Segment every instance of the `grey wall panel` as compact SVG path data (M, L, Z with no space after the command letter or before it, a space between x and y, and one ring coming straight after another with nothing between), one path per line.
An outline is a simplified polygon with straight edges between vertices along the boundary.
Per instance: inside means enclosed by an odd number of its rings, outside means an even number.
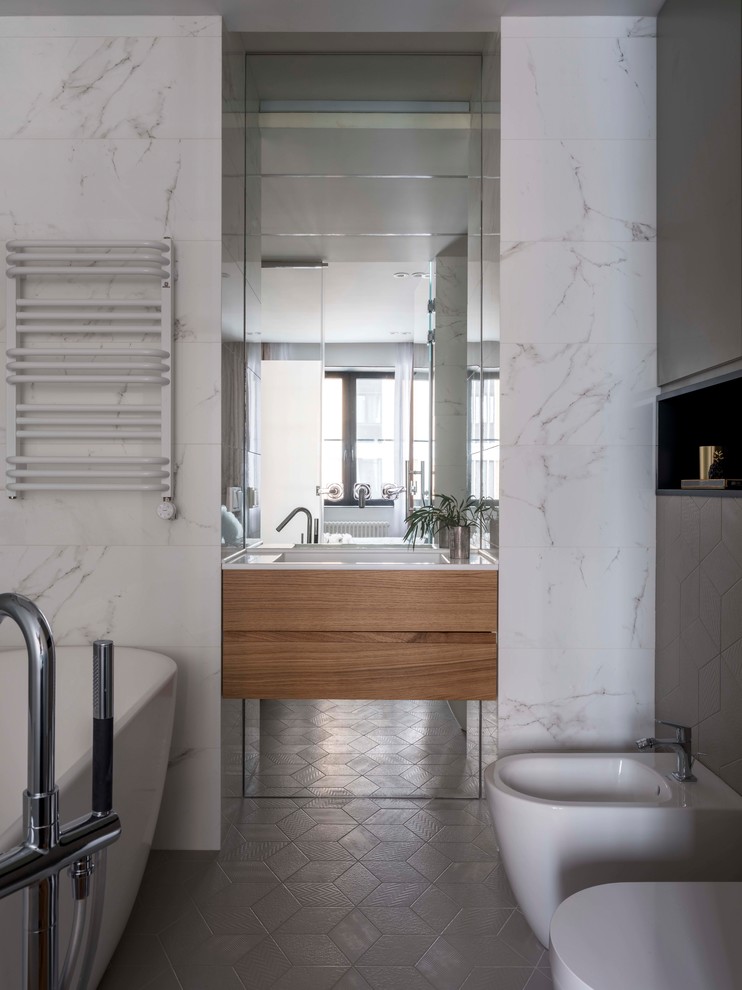
M742 158L740 80L740 38L742 6L738 0L667 0L658 19L658 383L665 384L724 364L742 357Z

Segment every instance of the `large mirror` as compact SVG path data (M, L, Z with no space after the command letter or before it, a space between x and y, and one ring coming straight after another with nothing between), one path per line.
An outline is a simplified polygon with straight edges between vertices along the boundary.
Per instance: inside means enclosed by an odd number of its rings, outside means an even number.
M235 507L247 542L401 542L407 513L435 493L498 497L498 353L496 320L486 310L487 237L496 233L497 184L482 167L486 150L487 106L481 102L482 58L478 55L386 55L247 54L246 233L248 262L244 305L247 385L244 501ZM497 539L490 530L481 535L486 546ZM239 545L238 527L227 542Z

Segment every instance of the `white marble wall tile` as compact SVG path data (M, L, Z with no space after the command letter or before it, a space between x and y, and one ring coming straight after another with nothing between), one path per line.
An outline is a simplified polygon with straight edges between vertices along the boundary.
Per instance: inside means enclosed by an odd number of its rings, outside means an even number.
M506 289L502 297L502 341L557 342L589 342L653 344L656 339L656 242L585 243L575 242L562 243L538 241L534 242L501 243L501 276Z
M73 16L9 16L0 18L0 37L23 38L53 38L124 37L221 37L222 31L221 17L213 15L179 16L136 15L132 16L91 15Z
M0 207L0 239L19 238L99 237L118 238L159 237L168 232L177 240L218 240L220 236L220 142L216 140L59 140L39 142L22 139L0 141L0 188L3 192Z
M502 443L507 444L645 444L651 442L654 412L655 350L651 345L502 343L501 348L501 371Z
M615 142L609 141L560 139L545 141L522 140L508 142L507 153L502 156L501 181L506 193L502 196L501 235L503 241L557 240L574 241L652 241L656 235L656 149L654 141L629 141L620 143L620 152Z
M533 17L524 16L520 17L503 17L501 23L501 39L528 38L608 38L620 37L625 38L652 37L656 36L656 17L618 16L549 16Z
M29 546L69 545L150 546L213 546L219 526L219 477L221 450L220 444L189 444L174 447L176 520L172 521L161 520L156 513L159 495L151 493L90 493L32 492L10 501L5 490L5 463L0 478L0 533L11 534L14 543Z
M27 596L37 603L51 623L57 642L62 645L77 645L90 642L96 638L112 638L118 644L159 650L165 653L176 646L215 647L220 641L221 615L220 546L192 547L127 547L67 545L0 548L0 571L8 590ZM0 644L5 644L6 624L0 627Z
M547 547L645 547L654 545L654 475L655 449L652 445L634 446L541 446L523 445L501 447L501 489L500 546Z
M558 649L651 649L654 645L654 551L650 548L602 548L584 547L536 549L502 547L500 553L500 618L499 642L503 648Z
M197 649L174 646L169 653L178 665L177 703L170 754L176 759L189 750L214 747L215 740L220 739L221 717L221 649L212 647Z
M222 285L221 270L221 245L219 241L199 240L195 241L177 240L175 244L176 274L173 297L174 317L174 339L179 342L218 342L221 338L220 314Z
M623 37L593 39L588 43L584 38L532 39L512 39L503 53L503 70L520 93L517 107L512 101L504 103L502 109L502 139L654 139L656 135L656 39Z
M174 399L176 414L174 429L174 443L209 444L221 437L221 401L220 394L221 372L221 345L217 342L179 342L175 345L174 380Z
M654 667L652 650L509 650L504 647L501 651L500 698L498 706L500 756L515 751L561 749L630 749L635 739L653 733L653 689Z
M217 37L198 38L136 37L77 38L0 38L0 74L10 85L13 98L0 101L0 138L107 138L187 138L219 139L220 120L210 109L219 103L221 87L219 67L221 40Z
M194 850L219 848L221 813L220 747L210 748L194 748L172 757L168 769L160 812L153 844L155 848L168 849L189 849Z

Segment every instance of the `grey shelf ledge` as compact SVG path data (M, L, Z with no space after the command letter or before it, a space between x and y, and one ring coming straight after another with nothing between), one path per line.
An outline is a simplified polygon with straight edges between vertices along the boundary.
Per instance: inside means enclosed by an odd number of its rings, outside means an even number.
M728 497L737 498L742 497L742 489L736 490L700 489L656 489L656 495L669 496L714 497Z

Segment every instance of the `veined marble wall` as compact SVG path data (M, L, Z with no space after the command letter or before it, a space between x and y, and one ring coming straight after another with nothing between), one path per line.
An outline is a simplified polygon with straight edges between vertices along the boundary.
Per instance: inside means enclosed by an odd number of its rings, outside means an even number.
M219 844L220 555L219 536L220 429L221 23L220 17L120 16L56 17L0 17L0 82L7 97L0 106L0 238L158 238L169 232L176 249L174 388L177 520L165 523L156 516L157 496L143 494L33 493L12 502L0 490L0 587L29 596L45 611L60 644L88 644L98 637L111 637L117 644L160 650L178 663L178 700L171 761L155 843L161 847L216 848ZM7 622L0 630L0 646L21 642ZM5 424L4 380L0 382L0 429Z
M502 468L501 475L499 666L500 752L552 748L623 747L652 728L654 661L654 487L653 408L656 334L655 193L655 20L619 17L502 18L501 291Z

